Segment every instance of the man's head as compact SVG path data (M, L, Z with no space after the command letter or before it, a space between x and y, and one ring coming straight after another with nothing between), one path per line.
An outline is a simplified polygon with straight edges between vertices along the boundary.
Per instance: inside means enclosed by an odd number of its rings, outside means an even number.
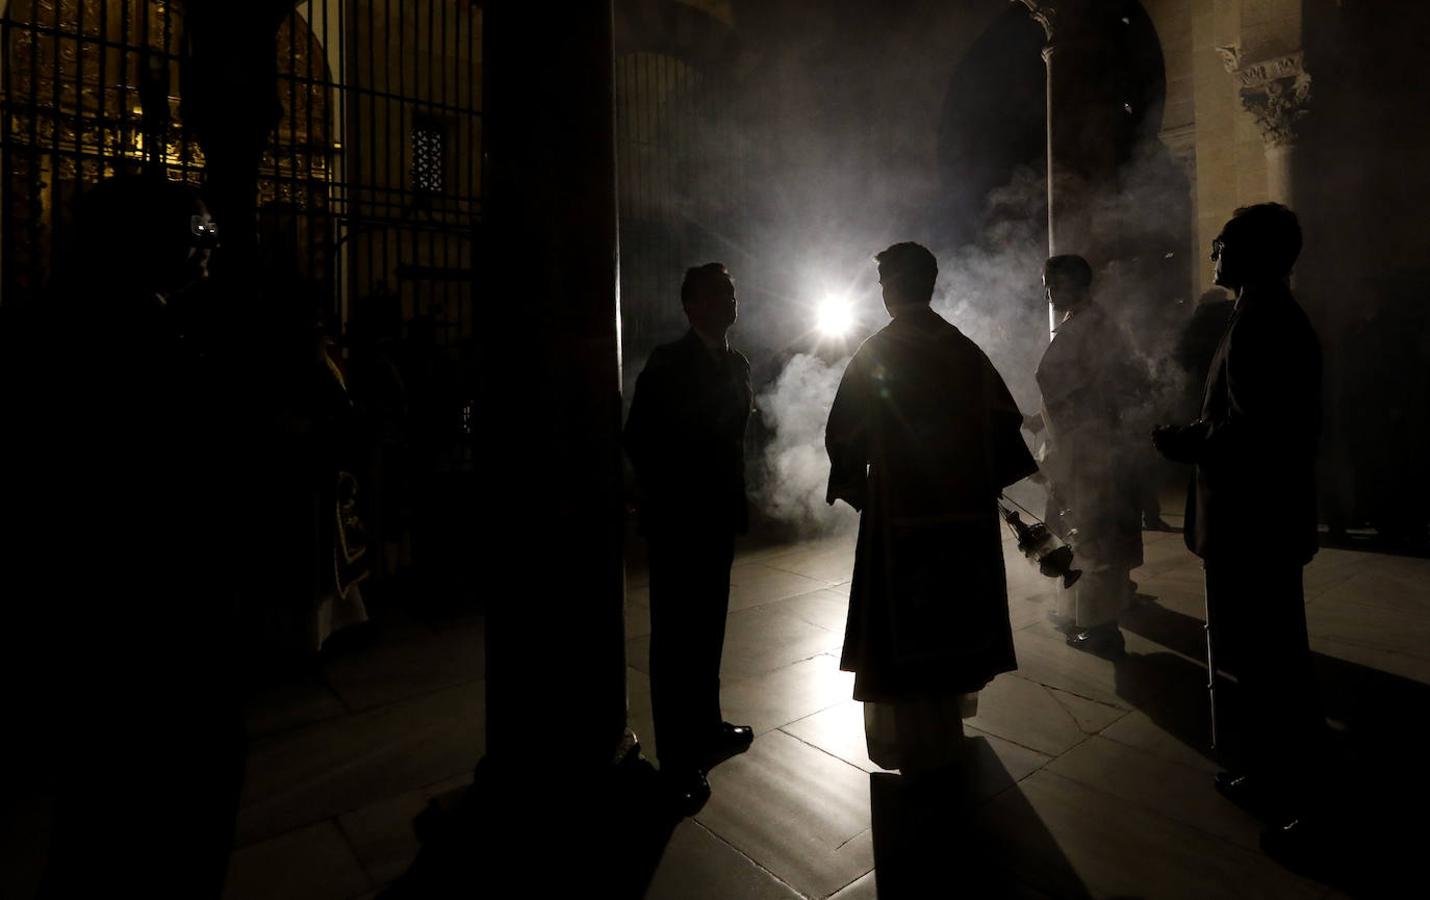
M1061 312L1076 309L1090 300L1093 275L1091 267L1085 258L1077 255L1058 255L1049 258L1044 265L1042 278L1045 290L1045 297L1055 310Z
M1302 233L1295 213L1281 204L1265 203L1237 209L1212 244L1211 257L1215 264L1215 283L1233 290L1238 290L1251 283L1283 280L1289 276L1302 247Z
M681 299L687 316L692 326L699 332L709 335L722 335L737 321L738 309L733 282L724 263L712 262L688 269L681 287Z
M893 245L875 255L884 304L891 316L896 316L903 310L928 306L931 301L938 271L936 257L926 248L914 242L902 242Z
M147 290L167 297L206 277L210 253L217 245L217 229L195 188L157 176L121 176L99 183L80 199L76 216L76 264L89 267L97 278L126 290Z

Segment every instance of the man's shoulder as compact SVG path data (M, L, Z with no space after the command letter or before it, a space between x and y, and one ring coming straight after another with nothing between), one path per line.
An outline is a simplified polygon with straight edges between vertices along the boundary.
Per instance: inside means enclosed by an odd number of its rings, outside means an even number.
M658 345L651 350L644 367L645 371L658 370L678 366L690 358L693 345L688 334L677 340Z
M1285 333L1287 328L1297 331L1311 328L1310 318L1288 288L1245 298L1240 311L1232 325L1234 335L1244 335L1269 329L1280 332L1283 338L1290 335Z

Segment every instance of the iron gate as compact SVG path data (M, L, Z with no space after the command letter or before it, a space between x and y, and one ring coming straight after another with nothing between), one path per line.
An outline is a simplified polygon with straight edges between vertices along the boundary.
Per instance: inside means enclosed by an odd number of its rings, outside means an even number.
M453 354L472 334L472 237L481 206L480 6L471 0L298 0L279 32L278 79L284 113L263 155L259 189L260 226L267 262L288 266L329 299L329 306L345 326L369 313L371 305L391 302ZM0 302L9 303L42 291L67 228L72 201L85 187L115 174L147 170L201 185L204 171L203 150L182 123L180 105L185 4L172 0L11 0L0 20Z
M277 34L277 85L283 113L262 154L257 195L260 255L267 290L281 291L280 306L302 315L323 309L344 350L385 337L396 347L406 387L402 471L414 484L409 493L414 554L449 570L459 564L452 548L469 528L460 498L473 481L469 367L473 334L473 239L481 211L481 6L473 0L296 0ZM186 3L169 0L0 0L0 305L41 297L66 237L75 197L106 177L142 171L202 186L206 164L200 143L182 119ZM307 327L302 320L288 318L278 328Z

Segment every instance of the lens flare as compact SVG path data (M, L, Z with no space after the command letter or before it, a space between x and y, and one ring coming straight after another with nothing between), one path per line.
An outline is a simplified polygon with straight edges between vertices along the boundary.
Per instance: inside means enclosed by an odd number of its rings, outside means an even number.
M816 322L819 332L828 337L843 337L849 332L854 323L853 307L847 300L830 296L819 303L816 313Z

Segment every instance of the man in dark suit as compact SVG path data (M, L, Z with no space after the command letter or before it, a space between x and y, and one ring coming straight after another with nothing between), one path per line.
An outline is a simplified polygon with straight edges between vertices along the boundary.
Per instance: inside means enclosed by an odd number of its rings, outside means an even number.
M682 339L656 348L638 379L623 439L642 494L641 527L649 549L651 626L650 671L654 721L662 769L675 788L686 811L694 813L710 795L705 772L715 762L750 746L752 729L723 722L719 698L719 670L725 630L735 535L749 528L744 476L744 435L753 400L748 359L728 346L727 333L738 316L734 285L724 265L711 263L688 270L680 294L691 328Z
M1317 550L1317 520L1314 466L1321 420L1321 356L1317 336L1287 283L1302 244L1295 213L1276 203L1238 209L1211 247L1217 283L1236 293L1234 312L1210 365L1199 420L1187 426L1165 426L1154 431L1155 446L1169 459L1195 465L1195 482L1189 497L1185 530L1188 547L1204 560L1211 639L1219 669L1237 676L1242 704L1229 736L1242 743L1241 771L1218 773L1216 787L1233 801L1262 810L1273 823L1262 838L1269 851L1305 834L1306 791L1312 786L1324 722L1318 708L1305 614L1301 571Z

